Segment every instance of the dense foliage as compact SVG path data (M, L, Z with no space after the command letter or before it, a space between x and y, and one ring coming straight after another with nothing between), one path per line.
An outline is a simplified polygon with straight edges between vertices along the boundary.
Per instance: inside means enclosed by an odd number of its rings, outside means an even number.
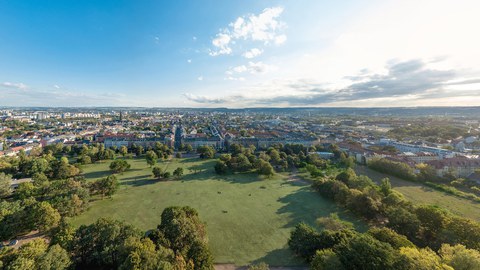
M172 207L163 210L161 224L147 237L139 230L123 222L103 218L90 225L82 225L76 230L63 220L53 231L50 245L43 239L37 239L21 247L17 250L4 248L0 254L0 269L66 269L70 268L79 269L183 269L202 270L213 269L213 258L207 244L207 238L204 225L200 220L196 211L188 207Z

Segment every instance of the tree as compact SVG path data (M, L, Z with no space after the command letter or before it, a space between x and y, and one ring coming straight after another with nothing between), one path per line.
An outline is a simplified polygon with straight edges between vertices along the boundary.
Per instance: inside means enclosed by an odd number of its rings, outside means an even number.
M201 154L200 155L200 158L205 159L209 159L214 157L215 155L215 151L212 147L208 146L201 146L197 148L197 153Z
M51 246L43 256L41 256L38 262L38 269L51 270L60 270L67 269L72 263L70 259L69 255L67 251L57 244Z
M352 157L348 157L342 152L340 155L340 164L345 167L348 168L353 168L355 165L355 159Z
M389 244L381 242L366 234L362 234L352 239L346 243L339 245L336 249L340 260L346 269L356 269L383 270L392 269L396 259L396 252Z
M167 171L165 171L162 176L163 178L168 179L171 177L171 173Z
M4 197L10 195L11 191L11 187L12 179L10 175L7 175L3 173L0 173L0 197Z
M125 160L121 159L117 159L117 160L112 161L109 167L110 167L111 170L115 172L113 173L120 173L125 171L129 169L130 168L130 164Z
M15 192L15 197L19 199L24 199L35 195L36 189L36 188L33 183L29 182L24 182L19 184Z
M156 246L166 245L174 251L186 256L189 250L194 244L195 242L206 243L207 239L205 224L200 221L197 211L190 207L187 206L183 207L168 207L162 212L161 219L161 224L157 226L157 230L163 237L163 239L156 239L158 238L151 239L158 245Z
M101 218L91 225L83 225L78 228L72 241L71 250L73 258L76 262L77 268L82 269L111 269L117 269L126 259L128 254L122 252L125 248L125 244L130 237L140 238L141 232L132 226L122 222L109 219Z
M263 262L260 263L249 265L247 270L268 270L270 269L268 264L267 264Z
M316 220L317 224L324 228L322 229L336 231L344 229L354 229L353 223L342 220L339 218L338 214L334 213L332 213L327 217L321 217Z
M480 251L472 249L468 249L462 245L456 245L452 246L447 244L443 244L439 252L441 258L444 263L452 267L456 270L480 269Z
M159 167L157 166L153 168L152 171L153 174L155 178L159 179L163 177L164 173L164 171Z
M120 269L125 270L129 270L133 269L137 270L144 269L171 269L173 268L170 262L173 256L173 252L171 250L161 247L157 250L155 244L148 238L144 238L140 239L137 237L131 237L126 240L122 249L122 253L127 255L126 259L123 262L120 267Z
M156 164L158 157L156 153L154 151L150 150L146 152L146 158L147 164L151 167L152 167Z
M121 146L119 150L119 152L124 158L128 153L128 148L125 146Z
M421 181L434 181L437 177L436 171L435 170L432 166L422 163L416 166L419 172L417 175L417 179Z
M389 243L392 247L396 249L400 249L402 247L414 247L416 246L403 235L401 235L392 230L388 228L379 228L373 227L368 230L368 233L376 239L382 242Z
M443 243L457 244L461 244L466 246L467 248L472 249L480 250L480 223L474 221L470 219L456 216L454 216L450 218L445 230L442 232L441 239Z
M33 185L39 190L40 195L42 195L48 191L48 187L50 186L50 183L47 176L43 173L37 173L32 176Z
M320 249L320 234L311 227L304 223L299 223L292 232L290 237L288 241L288 244L290 248L294 253L308 261L312 259L316 252L316 250Z
M333 250L329 249L323 249L317 251L310 265L310 269L315 270L341 270L345 269L337 255Z
M176 168L173 172L173 176L174 176L178 179L180 179L183 175L184 171L182 167L180 167Z
M274 174L274 170L270 163L263 160L259 160L258 163L258 167L257 171L260 175L264 175L268 177L269 178Z
M110 196L111 197L118 189L119 183L117 178L115 175L111 175L104 178L100 179L95 182L95 187L96 191L102 195L102 197L106 196Z
M214 168L216 173L219 174L226 174L228 170L228 166L227 165L224 161L220 160L219 159L216 163Z
M324 175L323 172L314 165L312 164L307 164L305 168L310 173L311 177L316 178Z
M53 179L67 179L78 175L80 172L79 168L76 167L68 163L68 159L64 157L62 157L60 161L55 160L51 163L53 163L52 168L52 175L51 175Z
M44 158L38 157L34 157L36 158L33 158L28 162L26 171L27 175L32 175L36 173L44 173L50 169L50 166L48 161Z
M234 158L233 158L231 163L234 163L234 168L239 171L247 171L251 169L252 167L252 165L249 159L243 154L239 154Z
M386 210L386 215L389 221L390 222L386 225L399 233L406 236L409 240L413 241L417 238L420 228L421 223L417 216L406 209L402 207L392 207Z
M205 243L201 241L195 241L188 251L187 256L188 259L194 262L194 270L209 270L209 269L213 270L213 263L214 261L213 256L211 252Z
M438 255L429 248L422 249L418 249L415 247L402 247L400 250L400 255L395 265L395 269L404 269L427 270L446 270L451 269L442 263L440 257L436 256Z
M368 219L373 219L379 212L380 203L373 198L362 192L356 189L350 189L350 194L347 200L346 204L347 208L359 214Z
M406 163L393 161L383 158L378 159L373 159L368 162L368 166L374 170L388 174L396 176L403 179L412 181L416 180L416 176L413 169L408 165Z
M86 155L82 155L79 159L78 161L82 164L91 164L92 162L92 160L90 156Z
M342 171L341 173L336 176L336 180L338 180L346 184L346 185L350 185L351 182L356 181L354 180L358 177L357 176L354 170L350 168L346 168L348 169Z
M13 254L13 260L8 263L7 269L12 270L35 269L44 269L39 267L39 262L41 258L45 253L48 247L48 245L44 239L36 239L32 241L27 243L19 248L18 251Z
M141 156L144 152L144 150L143 146L140 145L136 146L138 145L134 145L134 151L137 157Z
M389 178L384 178L381 180L380 189L380 190L384 196L389 196L387 195L391 194L392 190L391 184Z
M269 157L270 155L271 160L275 163L278 163L280 160L280 154L277 150L273 148L269 148L268 152L267 150Z
M424 245L430 245L434 243L438 238L438 234L444 229L445 229L449 221L449 214L443 209L437 206L427 205L422 205L415 208L415 213L417 216L421 223L421 236ZM436 247L439 248L439 246Z
M53 245L57 244L61 246L63 248L67 250L70 250L72 242L74 238L76 230L75 229L71 224L69 224L65 218L62 218L59 223L59 225L51 230L50 229L49 235L51 240L50 244Z
M36 228L40 231L44 232L49 230L55 227L59 224L61 218L59 212L54 208L53 208L49 202L44 201L38 203L34 206L31 214Z

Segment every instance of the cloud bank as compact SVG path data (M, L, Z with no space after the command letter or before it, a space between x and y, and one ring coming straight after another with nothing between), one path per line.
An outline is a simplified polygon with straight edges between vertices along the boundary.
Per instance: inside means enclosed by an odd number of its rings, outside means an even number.
M316 106L348 102L354 106L356 102L391 100L418 100L430 98L445 98L474 95L480 91L474 84L480 82L480 78L460 79L464 77L461 71L435 69L429 67L430 62L423 61L419 59L415 59L401 62L390 61L385 68L387 70L385 74L369 73L365 70L356 75L344 77L350 82L347 86L340 88L333 88L324 83L317 82L313 80L295 80L291 81L279 80L257 85L241 91L241 94L235 94L217 97L202 96L190 94L185 94L186 99L201 105L225 103L235 107L272 106ZM232 69L232 73L248 72L249 68L245 66L240 66ZM454 86L467 84L474 87L468 90L455 90Z

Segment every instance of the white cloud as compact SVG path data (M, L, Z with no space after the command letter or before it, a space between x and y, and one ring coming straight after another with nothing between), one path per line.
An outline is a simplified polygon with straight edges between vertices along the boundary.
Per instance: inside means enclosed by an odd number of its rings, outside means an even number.
M187 63L192 63L192 61L193 60L189 59L188 58Z
M276 36L274 40L274 42L276 45L280 45L284 43L285 43L286 39L287 41L287 36L285 35L278 35L280 36Z
M201 103L211 103L215 104L222 103L226 102L226 100L217 98L213 98L205 96L198 95L187 93L184 94L184 96L189 100Z
M267 42L274 40L277 36L277 32L284 24L278 21L278 17L282 14L284 8L280 7L273 7L271 8L264 9L262 13L257 16L255 15L250 15L247 17L240 17L233 23L229 25L232 32L232 36L238 39L243 39L245 40L250 39L256 41L260 41Z
M266 64L260 61L258 62L249 62L249 67L248 69L251 74L255 74L264 73L275 70L278 68L275 66Z
M277 67L273 65L269 65L262 62L261 61L255 62L250 61L247 65L242 65L236 66L227 70L225 73L228 76L224 79L231 80L239 81L243 81L246 79L243 77L236 77L236 75L249 73L253 75L258 74L263 74L277 69Z
M247 51L243 54L244 57L248 59L254 58L262 54L264 50L256 48L252 48L251 50Z
M241 73L246 71L249 69L244 65L240 65L242 66L237 66L233 68L232 67L232 71L236 72L237 73Z
M210 51L210 55L215 56L226 54L230 54L233 52L232 45L237 41L261 41L266 45L272 42L278 45L286 41L286 35L279 32L285 27L285 23L278 20L283 11L283 7L273 7L264 9L259 15L250 14L250 15L239 17L226 28L221 30L212 41L215 50Z
M28 88L28 86L23 83L16 83L8 82L4 82L0 84L2 86L8 88L12 88L22 90L24 90Z
M232 53L232 49L230 48L229 44L231 40L231 36L225 33L221 33L217 34L215 39L212 40L212 44L218 49L215 51L211 51L210 54L212 56L216 56L224 54L230 54Z
M228 76L224 78L226 79L224 80L239 81L245 81L245 78L243 77L236 77L232 76Z
M191 38L195 41L198 39L196 38L198 37L194 36Z
M60 86L55 84L55 85L52 86L56 89L60 89L61 87Z
M203 79L203 76L199 76L197 79L197 80L202 81L203 81L204 77Z

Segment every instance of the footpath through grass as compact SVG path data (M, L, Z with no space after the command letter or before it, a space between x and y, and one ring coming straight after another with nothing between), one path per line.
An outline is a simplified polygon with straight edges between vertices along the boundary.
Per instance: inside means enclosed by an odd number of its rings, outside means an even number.
M382 178L388 177L394 189L400 192L408 199L415 203L422 204L430 204L437 205L448 210L457 215L473 219L473 220L480 221L480 203L478 203L439 191L421 184L404 180L399 178L375 171L365 166L356 166L355 170L358 175L366 175L376 182L379 183Z
M181 180L157 181L152 178L151 170L143 159L127 160L133 166L130 170L118 176L122 186L112 199L94 201L89 210L73 220L74 225L89 224L101 217L109 217L128 222L144 230L155 228L160 222L160 215L165 207L176 205L189 205L198 210L202 220L206 222L210 245L217 263L233 263L240 265L263 261L273 266L287 266L304 265L303 261L294 257L286 245L293 226L302 221L314 225L317 218L336 212L344 219L354 222L360 230L366 230L366 225L336 206L333 202L324 199L310 188L309 184L289 181L287 175L277 175L269 179L264 179L254 174L241 174L218 176L213 171L214 160L205 161L197 159L182 159L158 164L172 173L176 167L183 167L186 175ZM90 180L110 175L107 162L84 166L85 177Z

